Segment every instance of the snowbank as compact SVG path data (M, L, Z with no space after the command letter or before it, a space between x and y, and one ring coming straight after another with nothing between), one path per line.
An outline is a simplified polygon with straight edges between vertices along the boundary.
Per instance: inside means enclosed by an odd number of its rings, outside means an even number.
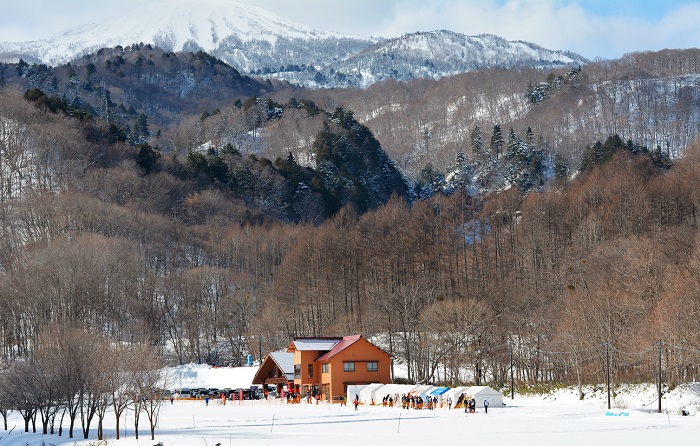
M195 364L190 364L166 368L166 382L164 387L173 390L185 388L210 388L225 389L250 388L255 374L258 370L258 366L240 367L215 367L204 364Z

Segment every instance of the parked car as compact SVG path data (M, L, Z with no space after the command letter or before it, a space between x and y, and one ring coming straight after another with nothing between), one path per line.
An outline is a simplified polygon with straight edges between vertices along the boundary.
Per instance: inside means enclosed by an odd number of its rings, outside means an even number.
M262 393L258 392L257 388L252 389L250 388L245 388L241 389L236 389L232 392L237 400L241 392L242 393L243 399L246 400L259 399L263 398Z
M199 388L195 388L197 389L192 389L192 397L195 398L203 398L208 395L208 391L207 389Z

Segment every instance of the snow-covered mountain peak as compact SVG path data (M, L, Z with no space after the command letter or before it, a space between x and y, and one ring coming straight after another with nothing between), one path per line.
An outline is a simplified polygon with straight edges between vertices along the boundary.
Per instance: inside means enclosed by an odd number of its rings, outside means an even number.
M166 50L177 51L202 50L213 53L225 39L233 35L237 41L247 42L254 40L268 42L273 46L279 38L313 40L329 38L343 38L348 36L318 30L290 21L262 8L243 4L230 0L200 0L196 2L181 0L146 1L138 11L130 10L105 22L71 29L53 38L28 42L14 42L0 44L0 53L4 54L6 60L8 54L16 54L18 58L25 54L31 55L30 59L53 65L60 64L105 47L125 46L138 43L153 44Z
M586 59L579 57L572 57L571 53L545 49L532 43L520 41L509 41L493 34L483 34L471 36L446 30L438 30L427 32L418 32L409 34L380 43L368 49L366 53L385 54L401 54L428 59L434 59L437 55L441 56L446 60L460 60L464 59L484 65L495 65L499 64L508 65L511 61L527 59L544 63L556 62L562 64L586 63Z

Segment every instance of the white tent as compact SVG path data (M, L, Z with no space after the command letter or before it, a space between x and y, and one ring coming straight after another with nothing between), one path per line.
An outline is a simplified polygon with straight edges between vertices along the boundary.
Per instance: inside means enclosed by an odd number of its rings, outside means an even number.
M362 385L349 385L348 384L347 389L346 401L349 405L355 397L355 395L359 395L361 391L367 387L369 385L365 384L360 384Z
M499 391L487 386L472 386L465 390L465 393L476 401L477 410L483 407L485 399L489 403L489 407L501 407L503 404L503 396Z
M425 392L431 390L436 386L428 385L419 385L412 390L411 390L410 394L414 396L423 396Z
M429 387L424 387L420 392L420 397L424 400L426 400L428 395L434 390L438 387L435 386L427 386Z
M407 395L418 386L411 384L388 384L384 386L375 390L374 397L375 404L380 404L383 398L388 395L394 400L394 405L401 405L401 398L403 395Z
M369 405L374 402L376 405L377 401L374 400L377 390L385 386L384 384L378 383L374 383L368 385L359 392L360 401L362 404ZM349 400L353 400L354 396L348 395ZM381 403L381 396L380 401Z
M468 387L457 387L451 389L443 395L444 401L451 400L452 407L454 407L462 394L466 394Z
M448 387L436 387L427 394L434 399L437 399L438 407L447 407L447 394L451 389Z

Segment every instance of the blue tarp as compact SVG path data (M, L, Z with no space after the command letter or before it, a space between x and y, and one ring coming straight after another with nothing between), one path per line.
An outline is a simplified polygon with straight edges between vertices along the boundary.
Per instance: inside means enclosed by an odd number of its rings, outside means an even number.
M432 390L429 394L429 395L434 396L438 396L442 395L451 389L448 387L437 387L436 389Z

